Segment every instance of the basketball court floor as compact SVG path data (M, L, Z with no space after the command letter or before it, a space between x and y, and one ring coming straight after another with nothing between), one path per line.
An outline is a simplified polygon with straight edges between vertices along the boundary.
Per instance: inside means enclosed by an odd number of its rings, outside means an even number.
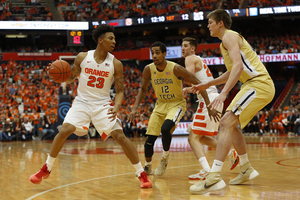
M154 186L150 189L141 189L139 180L135 178L135 170L117 143L111 137L106 143L98 139L67 140L60 154L56 160L49 178L44 180L38 185L32 184L29 180L30 175L37 172L45 162L52 141L0 142L0 200L49 200L95 200L191 200L220 199L229 200L284 199L300 199L300 137L256 136L246 136L249 159L252 165L260 174L257 178L242 185L228 185L229 180L237 176L239 172L239 167L231 171L229 169L229 159L226 160L222 172L222 176L227 185L223 190L202 195L192 195L189 191L189 187L196 182L188 180L188 175L199 172L200 166L189 145L186 136L174 136L172 141L170 158L168 168L163 176L149 176ZM161 137L155 143L155 153L153 157L153 166L154 170L159 164L162 150ZM144 166L144 144L145 138L137 138L132 140L136 146L142 163ZM213 162L215 150L206 147L209 164Z

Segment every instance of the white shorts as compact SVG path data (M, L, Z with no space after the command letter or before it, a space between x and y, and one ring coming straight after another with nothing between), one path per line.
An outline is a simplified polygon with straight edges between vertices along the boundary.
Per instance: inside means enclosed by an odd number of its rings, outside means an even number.
M109 121L112 120L107 118L109 117L107 114L110 107L112 109L111 102L96 103L90 104L75 99L72 104L72 106L69 110L65 118L63 123L68 123L74 125L76 128L74 134L81 136L86 135L88 131L89 127L91 121L98 132L101 136L104 141L110 137L111 132L118 129L123 129L118 118L111 122Z
M215 122L213 118L210 120L208 112L204 99L203 98L199 100L197 111L194 115L193 121L191 125L193 127L191 127L194 133L200 135L212 136L217 135L218 130L219 122ZM211 103L219 94L217 93L212 93L208 95ZM217 109L218 111L222 113L223 107L223 103L222 106Z

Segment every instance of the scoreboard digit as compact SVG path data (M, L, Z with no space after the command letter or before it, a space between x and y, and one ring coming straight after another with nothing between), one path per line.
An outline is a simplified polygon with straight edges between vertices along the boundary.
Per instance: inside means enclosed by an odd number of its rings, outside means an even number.
M68 46L83 46L84 44L84 39L83 35L84 37L83 31L77 30L70 30L68 31L67 40Z

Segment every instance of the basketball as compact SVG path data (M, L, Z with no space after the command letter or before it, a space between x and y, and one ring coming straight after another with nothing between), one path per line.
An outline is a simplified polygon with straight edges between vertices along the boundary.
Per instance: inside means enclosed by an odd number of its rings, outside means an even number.
M69 63L63 60L57 60L52 63L51 62L50 68L48 72L50 77L54 82L61 83L66 81L71 75L71 68Z

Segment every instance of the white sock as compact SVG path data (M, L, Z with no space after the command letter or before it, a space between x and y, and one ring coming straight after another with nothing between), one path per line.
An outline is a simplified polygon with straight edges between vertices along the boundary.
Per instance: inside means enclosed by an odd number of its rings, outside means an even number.
M248 161L249 163L247 152L246 154L240 155L239 154L240 164L241 166L247 163Z
M221 172L223 164L225 163L221 161L215 159L214 161L210 172Z
M136 164L133 164L134 167L136 171L136 173L139 177L140 175L144 170L142 166L141 162L140 162Z
M163 157L167 157L169 155L169 151L163 151Z
M199 161L202 166L204 171L209 172L210 171L210 167L206 158L207 157L203 157L199 158Z
M52 169L52 167L56 158L51 157L49 153L46 161L48 171L51 171Z
M152 165L152 161L148 162L146 160L145 165L149 165L147 166Z

